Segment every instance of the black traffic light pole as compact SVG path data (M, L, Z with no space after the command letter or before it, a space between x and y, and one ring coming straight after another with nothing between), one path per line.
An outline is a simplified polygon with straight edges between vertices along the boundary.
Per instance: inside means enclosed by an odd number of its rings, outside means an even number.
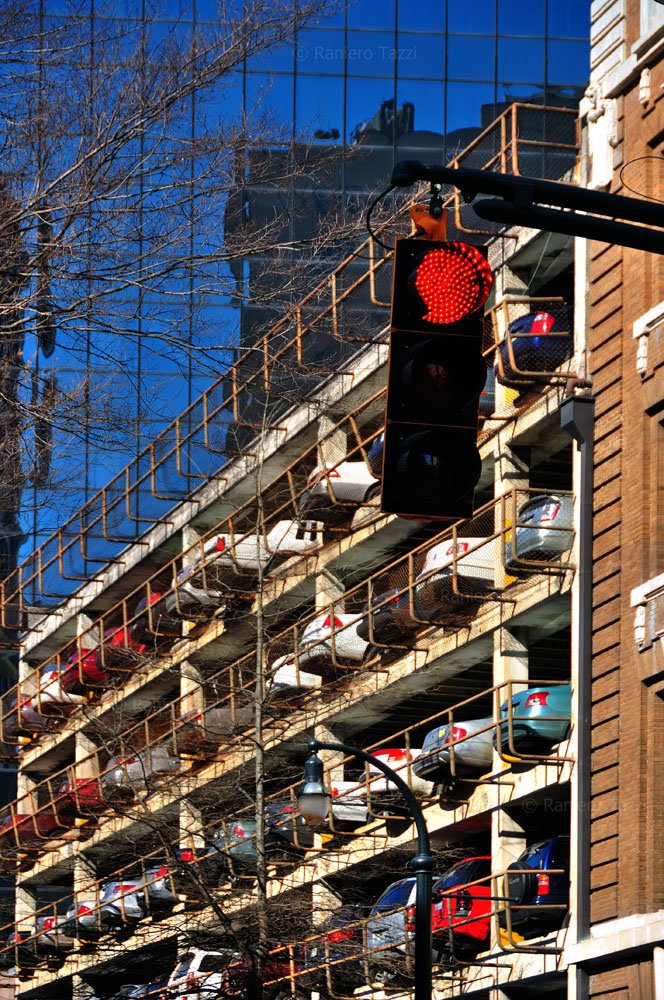
M429 836L422 808L409 785L395 770L373 755L362 749L341 743L312 740L307 743L310 754L309 762L319 765L316 769L316 775L322 781L322 763L316 755L318 751L327 749L341 752L374 766L393 782L405 799L417 831L417 854L410 859L409 866L415 874L416 882L415 913L414 1000L431 1000L432 986L432 875L434 860L431 854Z
M463 167L453 168L435 165L430 166L417 161L401 161L394 166L391 181L392 187L407 187L420 180L436 184L448 184L457 187L466 201L471 202L480 192L498 196L475 201L472 206L477 215L487 220L583 237L657 253L664 253L664 206L652 201L627 197L588 189L565 183ZM644 224L637 227L614 219L626 219ZM609 217L601 219L597 215Z

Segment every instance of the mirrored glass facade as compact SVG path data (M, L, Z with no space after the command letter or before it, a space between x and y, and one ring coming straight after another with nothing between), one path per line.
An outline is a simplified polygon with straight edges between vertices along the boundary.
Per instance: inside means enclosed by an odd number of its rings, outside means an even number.
M140 209L129 230L118 236L116 270L123 271L123 250L132 245L131 260L142 262L141 280L112 280L93 322L68 322L69 301L83 301L94 274L110 272L111 258L98 259L92 217L78 246L88 245L90 269L79 259L75 285L60 276L49 291L59 308L55 351L47 358L36 341L34 317L26 316L24 357L42 382L54 373L60 390L81 399L77 426L55 424L49 488L36 476L26 476L21 503L22 555L67 519L221 374L238 349L250 344L287 300L306 289L296 282L268 305L251 308L240 301L275 279L265 264L223 254L230 240L240 247L247 223L257 227L279 214L284 242L299 240L289 259L294 259L329 209L361 215L369 198L386 186L394 160L448 161L513 101L576 107L588 77L590 0L476 0L471 5L454 0L355 0L346 7L301 23L295 10L291 31L268 51L257 51L234 59L215 85L184 96L171 122L178 139L202 150L185 165L189 175L179 177L177 157L158 157L158 171L148 163L153 135L143 134L123 147L124 157L145 157L149 169L136 178L141 188ZM219 10L235 6L213 0L86 0L77 4L76 46L69 67L50 58L62 23L71 39L71 6L52 0L34 4L34 23L47 42L16 70L16 45L0 46L0 57L11 80L29 76L31 101L40 102L40 88L49 88L49 108L61 75L86 98L85 88L98 89L97 39L116 37L116 60L139 39L146 50L197 37L202 42L219 28ZM259 183L268 153L272 172L280 167L279 150L305 150L313 163L326 162L315 178ZM209 128L251 132L250 154L215 163L201 140ZM161 234L156 222L178 205L168 224L193 265L169 268L171 245L157 246ZM15 169L10 188L19 201L34 189L36 169L29 157ZM309 280L328 269L349 244L340 243L321 253L309 269ZM57 135L63 163L77 141L74 115L70 135ZM42 150L40 163L57 170ZM109 85L108 101L119 95ZM347 148L353 156L332 155Z

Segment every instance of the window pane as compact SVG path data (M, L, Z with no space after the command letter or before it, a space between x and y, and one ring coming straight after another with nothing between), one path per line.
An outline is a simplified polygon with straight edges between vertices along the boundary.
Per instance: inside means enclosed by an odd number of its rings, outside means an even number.
M548 15L548 35L588 39L590 34L590 0L556 0L556 3L549 4Z
M343 108L344 84L342 77L320 77L314 84L309 78L298 78L296 86L296 129L298 137L307 140L317 139L328 142L340 140L344 133Z
M395 20L395 0L350 0L347 13L349 28L366 28L379 29L392 28Z
M409 117L412 123L407 133L421 134L422 132L433 133L442 136L444 129L444 104L445 88L443 82L427 81L399 81L397 92L397 106L413 105Z
M350 138L361 137L367 141L381 145L392 142L393 132L391 121L393 114L389 106L385 106L387 101L393 101L394 88L391 81L383 80L360 80L350 78L347 83L347 107L346 124L347 134Z
M465 36L450 36L448 42L448 75L450 79L485 81L492 81L495 76L495 41L493 37L477 36L473 38Z
M575 84L582 85L588 82L590 70L590 62L588 45L582 42L562 41L551 41L548 48L548 61L547 74L549 83L558 84Z
M487 124L494 119L494 85L477 83L449 83L447 90L446 127L447 133L462 128L479 127L481 123Z
M395 62L394 34L377 32L368 33L353 31L348 31L347 64L349 74L355 76L378 76L390 79L394 77Z
M498 30L500 34L517 35L545 35L545 15L546 5L541 2L533 2L533 0L499 0L498 17Z
M249 57L247 61L247 69L251 71L258 70L263 70L271 72L280 71L284 71L289 72L293 70L293 42L289 42L274 48L263 50Z
M444 4L439 0L421 0L417 3L406 0L400 0L398 8L398 24L399 30L416 30L424 33L446 31ZM457 0L452 0L456 4Z
M292 127L294 87L294 80L291 75L273 76L262 74L247 74L246 83L246 111L251 118L269 120L272 127L272 138L276 139L285 134L290 134Z
M445 75L445 36L441 34L433 34L429 35L401 32L398 36L398 43L395 50L393 46L389 54L397 63L397 73L399 77L420 79L424 78L443 79Z
M326 31L317 29L299 32L296 49L296 64L298 73L319 74L343 74L345 58L345 44L344 31Z
M466 4L457 0L448 0L448 23L447 28L449 32L470 33L485 33L495 31L495 16L496 0L475 0L470 4Z
M531 39L498 39L498 76L501 81L525 82L543 80L545 75L544 42Z

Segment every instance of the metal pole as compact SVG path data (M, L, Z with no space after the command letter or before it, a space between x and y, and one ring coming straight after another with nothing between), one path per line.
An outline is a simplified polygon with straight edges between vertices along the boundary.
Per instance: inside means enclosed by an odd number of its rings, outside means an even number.
M579 554L579 602L578 619L579 641L578 664L578 696L577 781L579 810L577 822L577 868L576 937L578 942L590 937L590 855L591 731L592 665L592 575L594 428L594 398L590 396L571 396L564 399L560 407L561 428L567 431L576 441L580 452L580 494L577 499L580 507ZM576 975L578 1000L589 996L589 981L587 971L577 964Z
M308 748L312 754L322 749L340 751L373 765L393 781L406 800L417 830L418 854L408 863L416 878L415 921L415 979L414 1000L431 1000L432 984L432 875L433 865L428 832L421 806L409 786L399 774L379 759L364 750L340 743L322 742L314 739L309 741Z

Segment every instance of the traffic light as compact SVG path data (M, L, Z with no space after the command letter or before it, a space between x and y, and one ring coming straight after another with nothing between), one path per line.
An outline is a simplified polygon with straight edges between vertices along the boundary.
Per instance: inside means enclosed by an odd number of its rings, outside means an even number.
M482 306L489 294L493 280L484 249L462 243L399 239L395 247L382 489L382 510L413 519L457 520L471 515L473 492L481 473L481 460L476 446L479 398L488 372L482 356Z

